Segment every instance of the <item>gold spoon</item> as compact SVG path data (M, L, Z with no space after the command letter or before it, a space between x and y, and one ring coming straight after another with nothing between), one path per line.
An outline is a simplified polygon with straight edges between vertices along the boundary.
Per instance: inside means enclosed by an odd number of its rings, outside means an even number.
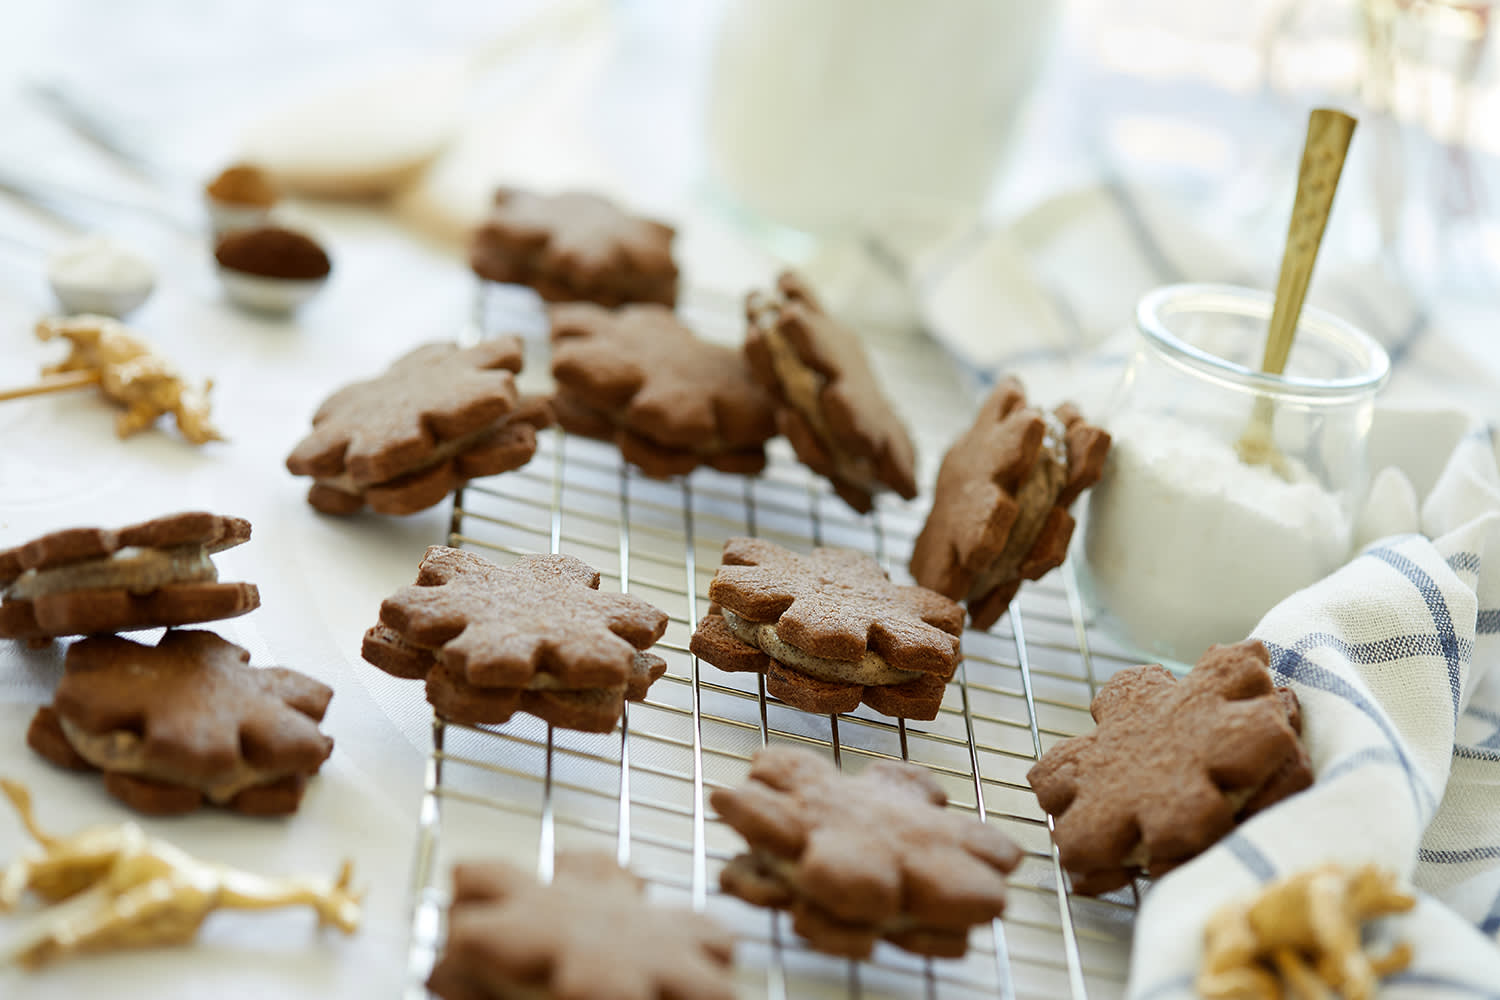
M1283 255L1262 367L1266 373L1280 375L1284 370L1293 343L1310 280L1357 119L1334 109L1318 108L1310 113L1295 199ZM1236 446L1237 455L1247 464L1267 464L1285 479L1290 474L1286 459L1275 447L1273 439L1274 399L1269 395L1257 396L1249 425Z

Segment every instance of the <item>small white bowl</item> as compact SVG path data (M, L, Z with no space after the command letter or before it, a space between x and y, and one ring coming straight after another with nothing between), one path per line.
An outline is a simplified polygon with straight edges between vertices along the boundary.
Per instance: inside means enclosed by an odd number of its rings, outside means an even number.
M255 312L271 314L287 314L293 312L316 295L328 281L327 275L314 279L296 279L278 278L255 275L218 265L217 274L228 298L236 305Z
M154 281L149 280L129 286L111 288L73 283L49 276L49 284L64 314L70 315L87 314L103 315L116 318L124 318L143 304L150 296L154 288Z
M102 234L90 234L71 241L49 256L46 266L47 280L64 313L72 315L90 313L122 318L143 304L152 293L155 283L155 272L149 261L130 247Z

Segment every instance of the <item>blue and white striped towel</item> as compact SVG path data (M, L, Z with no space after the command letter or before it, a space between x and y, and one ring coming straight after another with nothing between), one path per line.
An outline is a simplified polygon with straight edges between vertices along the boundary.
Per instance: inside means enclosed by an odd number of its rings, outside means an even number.
M1500 998L1500 615L1500 476L1494 432L1456 430L1452 414L1410 414L1384 421L1374 451L1409 473L1412 494L1422 498L1415 532L1378 539L1338 573L1291 597L1267 614L1253 634L1269 647L1278 680L1294 687L1304 708L1304 738L1317 778L1312 788L1253 818L1209 852L1158 881L1146 894L1138 918L1128 996L1133 1000L1192 997L1205 919L1224 902L1248 895L1268 881L1326 861L1375 862L1400 872L1417 890L1418 908L1379 924L1377 951L1399 938L1413 943L1412 967L1388 979L1382 998ZM1434 449L1448 456L1446 463L1433 462Z

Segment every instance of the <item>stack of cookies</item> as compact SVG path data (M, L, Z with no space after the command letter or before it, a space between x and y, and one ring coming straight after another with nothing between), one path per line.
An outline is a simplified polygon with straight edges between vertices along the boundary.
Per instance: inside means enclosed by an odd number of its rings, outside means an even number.
M766 674L766 691L796 708L819 713L849 712L863 702L885 715L915 719L934 719L959 660L964 610L952 600L922 587L894 585L873 558L850 550L818 547L804 557L765 540L732 537L724 546L722 563L708 589L713 605L691 638L692 653L725 671L754 671Z
M1024 580L1036 580L1063 563L1075 524L1068 509L1082 492L1099 480L1110 445L1109 434L1086 422L1074 406L1066 404L1049 413L1028 405L1020 382L1006 378L997 385L980 410L973 426L950 448L941 465L932 508L913 549L910 570L917 582L967 605L974 628L987 629L1006 610Z
M490 217L474 232L470 248L470 264L477 275L491 281L529 286L548 302L590 301L608 307L634 302L658 303L670 307L676 303L678 271L670 250L676 231L662 223L627 213L606 199L590 193L570 192L548 196L503 187L496 192Z
M456 865L446 943L426 986L443 1000L510 1000L517 997L628 1000L732 1000L736 995L730 975L734 939L709 919L689 909L654 905L646 900L644 881L618 866L612 856L594 852L559 852L551 884L539 884L532 873L503 862L473 862Z
M889 490L908 500L917 496L914 449L905 426L882 391L858 334L829 315L801 278L790 272L781 275L773 291L752 293L745 302L748 327L744 350L757 379L776 396L778 425L803 463L830 480L836 493L862 514L871 510L877 493Z
M289 472L315 478L306 499L315 509L328 514L351 514L367 506L380 514L410 514L437 504L469 479L508 471L529 462L537 447L536 430L551 423L546 403L521 396L513 377L523 369L523 346L517 337L501 337L465 349L449 342L424 345L399 358L383 375L344 387L327 399L313 416L313 428L285 461Z
M318 730L333 691L322 683L288 668L251 668L248 652L212 633L198 630L169 630L155 647L119 637L87 638L70 646L53 705L39 709L26 736L33 749L62 768L104 772L106 790L129 806L148 814L175 814L193 810L205 801L251 815L278 815L294 812L308 782L332 751L333 741Z
M0 637L35 640L210 621L244 614L259 606L259 590L250 583L219 583L211 555L247 541L251 525L242 519L194 511L157 518L115 530L80 528L54 532L0 553Z
M0 554L0 583L6 590L0 609L0 636L38 640L53 636L87 635L69 647L53 703L38 710L26 735L30 746L49 761L69 769L104 772L106 790L142 813L171 814L193 810L205 801L244 813L270 816L295 811L308 781L331 752L333 742L318 729L333 692L324 684L290 669L250 667L249 652L208 631L169 629L155 646L140 643L108 633L215 620L242 614L258 606L259 594L252 584L219 582L211 554L249 540L250 524L242 519L189 511L115 529L79 528L52 533Z
M444 719L471 724L504 723L521 710L559 727L591 732L611 731L622 716L624 700L642 700L651 684L665 672L666 662L648 651L667 629L667 615L636 596L599 591L600 573L567 554L525 556L505 568L460 549L433 545L422 559L415 585L400 590L382 603L379 623L366 633L362 650L365 660L398 677L425 680L428 700Z
M616 442L624 458L658 479L687 473L702 464L731 473L756 474L765 466L764 443L777 433L772 399L756 382L738 351L698 339L667 306L631 305L612 312L590 303L557 306L552 310L553 374L558 389L553 403L559 423L569 432Z
M915 954L960 958L967 950L969 928L1000 918L1006 906L1006 876L1019 865L1023 852L996 828L944 807L948 799L929 770L899 761L879 761L857 776L843 776L829 761L803 749L775 745L757 752L744 787L715 789L711 803L724 821L747 840L750 851L731 860L721 871L721 888L753 904L791 910L794 929L819 951L864 959L881 937Z

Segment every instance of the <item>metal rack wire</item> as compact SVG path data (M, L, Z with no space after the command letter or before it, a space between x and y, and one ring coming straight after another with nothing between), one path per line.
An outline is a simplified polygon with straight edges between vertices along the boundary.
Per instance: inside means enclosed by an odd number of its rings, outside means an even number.
M1048 745L1091 726L1087 708L1098 683L1127 662L1086 628L1074 579L1064 571L1030 586L991 633L966 632L964 657L936 721L907 723L862 709L837 716L812 716L767 697L761 676L724 673L692 657L687 648L726 537L757 534L798 549L833 543L870 551L898 580L924 512L919 506L883 502L870 517L857 517L775 441L767 471L753 480L700 470L682 481L652 481L623 465L614 448L549 430L531 464L516 472L471 484L455 496L449 542L502 563L533 552L570 552L601 570L604 586L638 594L669 613L669 630L656 650L670 665L643 703L629 704L619 730L609 735L572 733L522 715L497 728L434 721L412 882L413 920L407 997L417 999L441 938L450 863L479 854L532 864L548 879L558 848L607 847L649 881L653 894L708 912L738 934L737 975L745 996L1108 998L1123 995L1135 898L1131 891L1093 900L1068 895L1044 816L1025 782L1025 772ZM882 943L868 962L847 962L810 952L791 931L788 920L719 894L716 872L741 846L706 804L711 788L741 783L754 750L775 741L822 748L842 767L857 768L874 759L906 759L929 768L945 787L953 807L1000 826L1025 849L1004 919L973 933L969 955L963 960L924 961Z

